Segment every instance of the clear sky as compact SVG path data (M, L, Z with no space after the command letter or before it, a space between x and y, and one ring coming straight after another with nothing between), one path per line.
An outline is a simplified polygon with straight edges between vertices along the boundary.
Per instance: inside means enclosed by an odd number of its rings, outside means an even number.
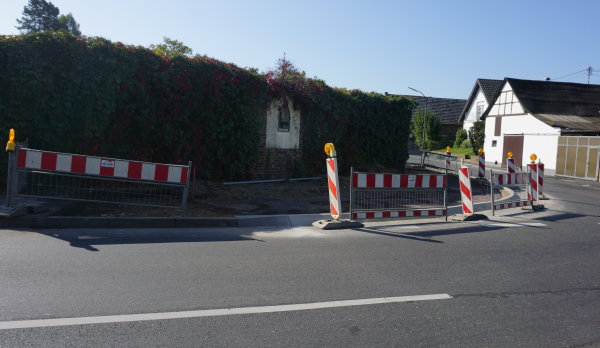
M511 0L498 1L478 0L414 0L410 1L354 0L214 0L210 1L174 0L165 1L139 0L51 0L64 14L72 13L84 35L102 37L127 44L147 46L161 42L164 36L182 41L197 54L205 55L243 67L253 67L265 72L274 67L283 54L308 76L321 78L331 86L397 94L415 94L408 86L418 89L430 97L467 98L477 78L501 79L507 77L530 79L556 78L591 67L599 70L591 78L591 83L600 84L600 0L545 0L541 1ZM0 0L0 34L18 34L16 19L20 17L27 0ZM587 83L587 74L582 72L559 80Z

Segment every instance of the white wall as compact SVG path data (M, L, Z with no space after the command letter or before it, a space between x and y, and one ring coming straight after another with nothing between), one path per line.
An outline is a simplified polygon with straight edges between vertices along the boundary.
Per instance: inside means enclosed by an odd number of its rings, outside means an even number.
M468 110L467 110L463 124L463 129L468 132L471 127L473 127L473 123L479 120L476 116L477 109L477 105L481 103L484 105L484 112L488 105L488 104L483 93L479 87L476 97L473 102Z
M283 105L283 99L274 101L267 110L266 141L266 148L293 149L299 148L300 124L300 120L301 114L299 110L295 110L292 102L288 97L287 100L290 112L290 127L289 132L278 131L278 108Z
M535 153L541 159L547 169L554 171L556 167L556 155L558 140L560 133L560 129L551 127L529 114L515 116L506 116L502 117L502 121L501 136L494 137L495 117L490 117L486 118L486 135L484 149L486 156L486 162L496 162L501 163L503 158L506 154L502 153L503 149L503 135L524 135L523 161L522 165L528 163L530 154ZM497 142L496 147L492 147L493 139Z
M533 135L525 134L524 138L523 159L523 164L530 163L530 154L536 154L539 160L544 164L545 174L554 175L556 167L558 141L559 135L557 134Z

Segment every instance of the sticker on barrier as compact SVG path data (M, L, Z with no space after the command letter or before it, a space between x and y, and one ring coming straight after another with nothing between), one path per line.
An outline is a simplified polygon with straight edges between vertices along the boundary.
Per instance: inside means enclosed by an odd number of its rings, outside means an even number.
M53 152L24 148L19 148L17 152L15 190L16 195L41 197L57 199L127 204L177 208L185 210L189 188L191 162L186 165L163 164Z
M421 217L447 216L447 175L411 174L388 174L355 172L351 170L350 199L350 215L352 219L359 219Z

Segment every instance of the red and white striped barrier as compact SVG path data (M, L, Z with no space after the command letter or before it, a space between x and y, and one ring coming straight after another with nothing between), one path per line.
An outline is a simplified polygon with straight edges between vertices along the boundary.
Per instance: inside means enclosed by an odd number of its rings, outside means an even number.
M446 209L432 209L430 210L408 210L384 211L362 212L352 213L352 219L365 219L388 218L418 217L425 217L446 216Z
M338 169L336 156L332 158L327 158L326 161L328 184L329 191L330 211L331 215L335 220L339 219L341 212L341 200L339 194L339 186Z
M508 158L507 161L507 172L510 173L516 173L515 162L514 158Z
M540 197L540 198L544 198L543 194L544 174L544 163L539 162L538 165L538 193Z
M119 178L132 179L182 184L187 182L189 166L151 163L90 156L51 152L24 148L18 151L17 167L22 168L45 171L53 171L74 174L80 174Z
M451 165L451 162L450 157L446 157L446 162L445 160L446 164L445 169L449 170ZM447 156L451 156L451 152L449 151L447 151L446 154Z
M474 215L474 209L473 205L471 185L470 181L469 170L467 166L461 166L459 169L459 177L462 206L463 214L468 215Z
M357 188L445 188L447 184L445 175L440 175L418 174L413 175L403 174L385 174L363 173L353 173L352 187Z
M527 165L529 173L530 179L530 189L528 192L528 196L531 201L539 201L541 197L543 185L543 167L544 167L542 163L532 163Z
M498 210L512 208L528 206L530 205L530 202L528 201L517 201L519 202L500 203L494 204L494 210Z
M526 206L531 205L529 176L528 173L516 173L512 174L504 173L494 173L491 170L491 179L490 192L492 200L492 215L494 215L496 210ZM525 198L520 195L515 199L512 197L510 202L496 203L494 198L495 188L501 187L505 187L508 186L518 186L513 192L522 192L526 194Z
M485 176L485 157L484 153L481 153L479 156L479 168L478 177L480 178L484 178Z
M367 219L390 218L419 217L424 217L447 216L447 210L445 205L441 203L437 206L402 209L397 207L391 208L386 208L386 199L391 200L387 203L397 204L396 198L386 197L386 195L394 189L401 191L407 189L407 195L413 194L418 196L422 193L416 193L413 189L421 189L425 192L429 190L445 191L447 186L447 180L446 175L412 174L398 174L358 173L352 172L351 179L351 219ZM353 200L359 198L353 194L354 190L363 191L376 191L382 188L382 194L374 196L381 206L377 208L361 208L357 209L357 203Z
M523 185L527 184L527 173L514 173L512 174L504 173L502 174L494 174L492 177L493 184L497 186L510 185Z

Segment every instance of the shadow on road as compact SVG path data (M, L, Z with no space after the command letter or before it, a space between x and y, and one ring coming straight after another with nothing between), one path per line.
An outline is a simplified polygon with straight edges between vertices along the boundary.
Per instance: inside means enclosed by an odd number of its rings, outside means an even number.
M229 229L225 231L218 229L214 231L206 230L199 231L196 229L183 229L173 230L169 229L141 230L125 229L117 230L87 229L81 230L68 229L64 230L49 230L35 231L37 233L68 242L71 246L91 251L98 251L100 250L93 246L104 245L137 244L172 243L216 242L243 241L260 241L260 240L243 236L241 231L238 233L233 231L237 229Z

